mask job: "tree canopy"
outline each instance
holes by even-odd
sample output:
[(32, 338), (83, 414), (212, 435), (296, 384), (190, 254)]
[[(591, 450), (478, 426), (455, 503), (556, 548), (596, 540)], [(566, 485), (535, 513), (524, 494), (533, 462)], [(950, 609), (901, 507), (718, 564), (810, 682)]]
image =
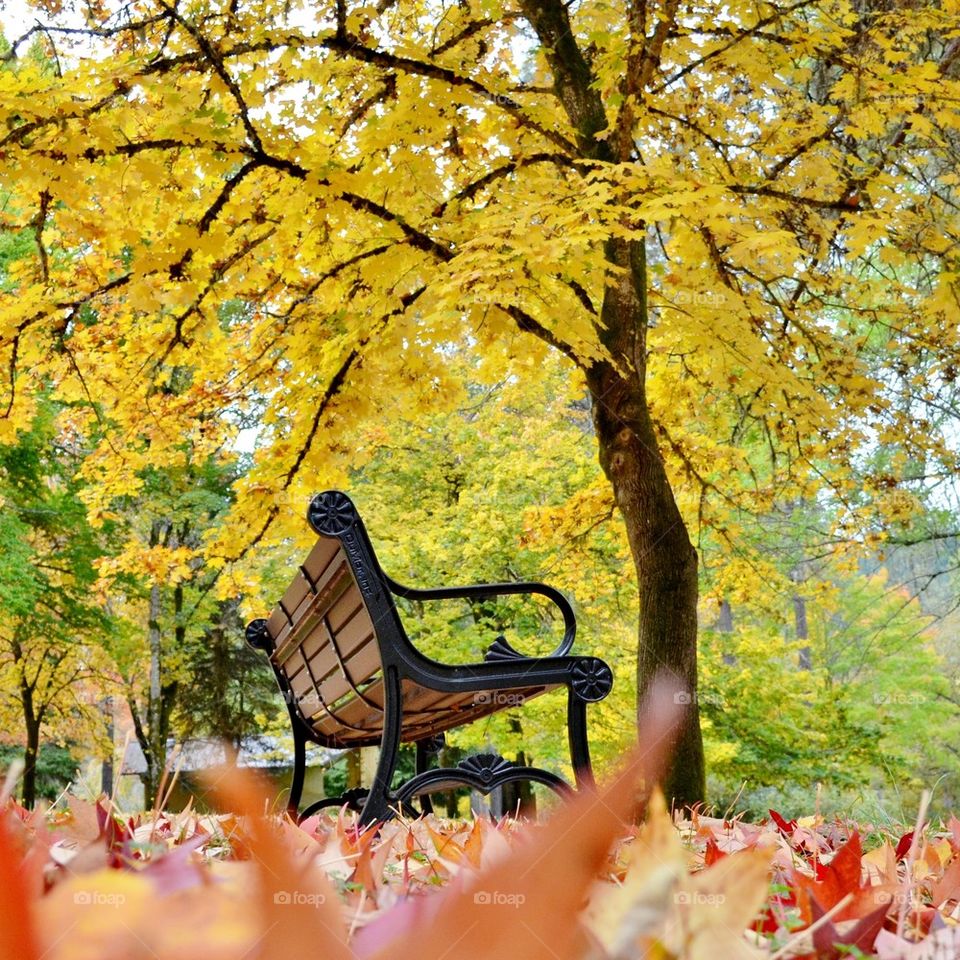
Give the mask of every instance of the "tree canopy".
[[(734, 541), (739, 516), (830, 495), (836, 536), (853, 540), (871, 533), (873, 518), (904, 520), (912, 511), (911, 457), (937, 472), (956, 468), (955, 450), (923, 415), (956, 380), (958, 94), (960, 58), (956, 3), (891, 5), (847, 0), (712, 4), (467, 0), (454, 4), (401, 0), (301, 4), (271, 0), (136, 0), (123, 6), (35, 3), (44, 19), (3, 56), (13, 61), (36, 34), (49, 46), (54, 72), (27, 60), (0, 74), (0, 181), (17, 186), (1, 213), (4, 228), (32, 239), (32, 255), (16, 261), (0, 299), (0, 440), (31, 420), (37, 386), (50, 385), (70, 404), (62, 417), (74, 430), (103, 437), (85, 464), (92, 518), (109, 518), (115, 498), (137, 493), (149, 469), (215, 453), (252, 414), (263, 423), (253, 470), (238, 486), (233, 521), (203, 546), (227, 593), (242, 585), (253, 545), (302, 538), (301, 507), (308, 493), (374, 456), (359, 430), (368, 419), (450, 405), (463, 391), (446, 366), (450, 344), (469, 345), (488, 378), (536, 376), (547, 349), (561, 353), (590, 396), (599, 457), (625, 525), (639, 583), (638, 682), (641, 690), (663, 665), (696, 688), (697, 557), (689, 530)], [(683, 729), (669, 789), (680, 800), (703, 795), (702, 755), (695, 704)], [(873, 455), (882, 443), (897, 449), (881, 461)]]

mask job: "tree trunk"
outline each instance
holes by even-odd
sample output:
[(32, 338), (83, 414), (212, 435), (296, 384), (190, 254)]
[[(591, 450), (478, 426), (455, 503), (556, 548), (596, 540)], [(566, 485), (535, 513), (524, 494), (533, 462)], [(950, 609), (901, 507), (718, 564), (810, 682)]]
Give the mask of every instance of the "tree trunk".
[[(644, 240), (619, 238), (606, 242), (605, 258), (616, 269), (605, 288), (597, 330), (609, 357), (585, 367), (602, 465), (625, 523), (638, 580), (640, 609), (637, 662), (638, 703), (642, 700), (657, 673), (667, 669), (686, 687), (688, 705), (665, 786), (667, 796), (679, 805), (703, 801), (705, 793), (704, 758), (696, 699), (698, 562), (670, 486), (646, 397), (647, 270)], [(551, 68), (553, 88), (576, 134), (577, 146), (584, 158), (604, 162), (632, 162), (635, 150), (630, 109), (626, 103), (615, 130), (605, 137), (598, 136), (609, 124), (592, 64), (579, 45), (569, 17), (569, 5), (561, 0), (520, 0), (520, 8), (538, 37)], [(626, 67), (623, 90), (627, 97), (642, 97), (643, 73), (648, 60), (647, 38), (640, 35), (646, 28), (642, 11), (630, 24), (634, 42)]]
[(596, 363), (586, 371), (601, 465), (610, 482), (625, 525), (638, 580), (639, 612), (637, 663), (638, 709), (657, 674), (668, 670), (683, 686), (687, 706), (664, 787), (667, 799), (680, 806), (705, 800), (705, 768), (697, 698), (697, 635), (698, 559), (672, 491), (650, 413), (646, 393), (647, 272), (645, 247), (641, 241), (613, 240), (607, 244), (607, 259), (621, 268), (617, 282), (606, 286), (601, 315), (601, 338), (612, 359)]
[(21, 802), (25, 808), (31, 809), (36, 802), (36, 768), (40, 746), (40, 736), (43, 708), (35, 709), (34, 694), (36, 679), (31, 683), (28, 679), (26, 671), (26, 658), (15, 631), (12, 641), (13, 658), (17, 666), (19, 675), (20, 701), (25, 731), (24, 768), (21, 784)]
[(37, 764), (40, 747), (40, 723), (28, 718), (26, 724), (26, 743), (24, 751), (24, 766), (21, 796), (22, 805), (28, 810), (32, 809), (36, 801), (36, 782)]
[(162, 727), (161, 650), (161, 634), (160, 627), (161, 599), (159, 586), (154, 584), (150, 591), (148, 622), (148, 639), (150, 654), (149, 681), (148, 729), (149, 749), (146, 753), (147, 769), (145, 780), (145, 807), (150, 808), (155, 803), (165, 760), (165, 746)]
[(347, 752), (346, 767), (346, 789), (349, 790), (361, 787), (361, 760), (359, 747)]
[(733, 633), (733, 622), (732, 609), (728, 600), (725, 597), (721, 602), (716, 628), (720, 633), (729, 634)]
[[(501, 790), (500, 803), (503, 816), (516, 816), (536, 821), (537, 813), (537, 797), (532, 782), (525, 780), (504, 784)], [(515, 761), (518, 766), (533, 765), (534, 757), (528, 757), (524, 751), (519, 750)]]
[(804, 646), (799, 649), (798, 663), (800, 670), (812, 671), (812, 652), (809, 642), (808, 622), (806, 600), (801, 591), (803, 585), (808, 577), (806, 561), (800, 560), (790, 572), (790, 579), (798, 586), (792, 599), (794, 612), (795, 628), (795, 636), (798, 641), (804, 641)]
[(685, 689), (688, 704), (664, 788), (667, 797), (680, 806), (705, 799), (705, 770), (697, 701), (697, 628), (698, 560), (670, 487), (639, 379), (627, 380), (607, 362), (596, 365), (588, 372), (601, 464), (612, 485), (618, 507), (622, 513), (637, 574), (640, 612), (638, 630), (637, 674), (638, 704), (642, 701), (655, 676), (665, 670), (677, 676)]
[(113, 795), (114, 775), (114, 764), (115, 737), (113, 700), (112, 696), (106, 696), (101, 704), (101, 711), (105, 720), (105, 724), (110, 743), (110, 752), (101, 764), (101, 792), (109, 797)]
[[(732, 611), (731, 605), (725, 597), (721, 602), (720, 611), (716, 627), (717, 631), (724, 637), (732, 634), (734, 629)], [(723, 665), (732, 666), (736, 664), (736, 656), (730, 652), (729, 648), (725, 648), (722, 652)]]
[[(797, 640), (807, 641), (809, 637), (807, 620), (806, 599), (797, 593), (793, 598), (795, 622), (795, 632)], [(799, 651), (799, 667), (803, 670), (812, 670), (812, 653), (810, 645), (806, 643)]]

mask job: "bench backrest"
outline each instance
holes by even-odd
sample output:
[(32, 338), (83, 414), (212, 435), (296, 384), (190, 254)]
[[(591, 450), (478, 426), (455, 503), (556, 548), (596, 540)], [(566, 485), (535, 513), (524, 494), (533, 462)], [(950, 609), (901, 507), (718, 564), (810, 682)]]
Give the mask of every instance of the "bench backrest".
[(371, 608), (375, 609), (379, 628), (388, 633), (395, 644), (403, 631), (394, 604), (355, 507), (344, 494), (332, 491), (314, 497), (307, 517), (319, 537), (296, 576), (265, 622), (268, 636), (256, 644), (265, 647), (296, 710), (318, 739), (331, 745), (353, 746), (379, 742), (383, 721), (383, 701), (381, 647)]

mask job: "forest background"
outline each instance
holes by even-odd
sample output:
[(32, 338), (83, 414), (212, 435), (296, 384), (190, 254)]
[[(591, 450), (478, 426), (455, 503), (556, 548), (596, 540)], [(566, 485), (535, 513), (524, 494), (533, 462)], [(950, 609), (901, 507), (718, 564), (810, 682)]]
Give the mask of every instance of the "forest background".
[[(310, 541), (303, 517), (310, 494), (337, 485), (355, 497), (389, 573), (414, 584), (544, 578), (576, 599), (583, 645), (615, 665), (615, 693), (593, 711), (592, 743), (601, 768), (635, 739), (636, 696), (661, 662), (689, 682), (691, 709), (671, 782), (673, 796), (761, 813), (769, 806), (808, 810), (818, 783), (821, 805), (906, 820), (924, 786), (945, 809), (957, 806), (960, 651), (956, 638), (956, 201), (958, 32), (955, 8), (833, 3), (726, 5), (723, 18), (693, 4), (411, 4), (164, 4), (36, 4), (37, 24), (7, 33), (0, 76), (0, 341), (5, 379), (0, 426), (0, 709), (8, 756), (25, 753), (24, 800), (58, 793), (80, 757), (110, 749), (102, 704), (109, 695), (128, 704), (152, 801), (173, 739), (283, 731), (284, 715), (263, 665), (242, 645), (241, 624), (272, 602)], [(426, 650), (448, 661), (470, 661), (501, 631), (522, 650), (550, 649), (550, 620), (539, 606), (405, 609), (409, 630)], [(540, 763), (563, 762), (556, 708), (538, 703), (456, 735), (458, 750), (493, 743)]]

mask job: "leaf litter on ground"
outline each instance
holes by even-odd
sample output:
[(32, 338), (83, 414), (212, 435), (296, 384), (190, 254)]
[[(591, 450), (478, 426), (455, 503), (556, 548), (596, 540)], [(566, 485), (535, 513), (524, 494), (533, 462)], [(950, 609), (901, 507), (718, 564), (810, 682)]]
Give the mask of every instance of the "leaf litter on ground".
[(701, 815), (671, 816), (658, 792), (645, 789), (661, 774), (675, 719), (662, 695), (648, 712), (650, 739), (603, 790), (575, 796), (541, 825), (485, 819), (400, 818), (364, 831), (350, 812), (311, 817), (300, 824), (271, 813), (267, 790), (247, 772), (223, 769), (210, 786), (226, 813), (120, 813), (105, 797), (93, 804), (69, 797), (51, 810), (28, 812), (8, 799), (0, 823), (0, 960), (191, 960), (201, 955), (210, 960), (279, 960), (301, 954), (341, 960), (438, 960), (442, 957), (496, 958), (508, 955), (536, 960), (755, 960), (840, 960), (849, 956), (887, 960), (956, 960), (960, 954), (960, 822), (952, 818), (941, 830), (921, 822), (914, 831), (887, 835), (871, 826), (816, 816), (788, 820), (775, 811), (761, 824)]

